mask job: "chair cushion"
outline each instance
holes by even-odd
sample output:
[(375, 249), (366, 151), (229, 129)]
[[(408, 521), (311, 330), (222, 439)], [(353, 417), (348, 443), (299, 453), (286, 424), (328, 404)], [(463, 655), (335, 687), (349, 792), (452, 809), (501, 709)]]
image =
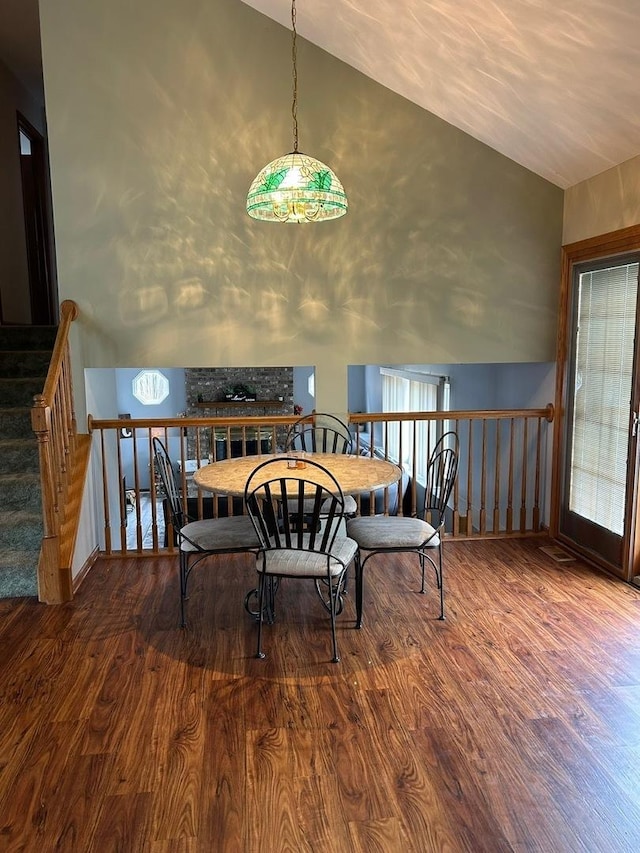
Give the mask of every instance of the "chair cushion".
[[(251, 520), (247, 515), (222, 518), (206, 519), (189, 523), (180, 530), (180, 547), (183, 552), (195, 552), (202, 550), (214, 552), (218, 551), (223, 552), (238, 549), (259, 549), (260, 543)], [(185, 540), (184, 536), (188, 537), (194, 544)]]
[(344, 514), (348, 516), (356, 514), (358, 509), (356, 499), (351, 495), (344, 495)]
[[(337, 577), (354, 559), (358, 548), (357, 543), (351, 539), (344, 537), (335, 540), (330, 556), (322, 552), (283, 548), (272, 549), (265, 552), (265, 570), (266, 574), (283, 575), (298, 577), (327, 577), (327, 562), (329, 558), (331, 575)], [(258, 560), (257, 567), (260, 572), (263, 566), (262, 561)], [(309, 540), (306, 535), (303, 540)]]
[(430, 547), (438, 547), (440, 543), (440, 538), (433, 527), (426, 522), (419, 519), (405, 517), (377, 516), (365, 516), (347, 520), (347, 535), (356, 541), (361, 549), (366, 550)]
[[(354, 497), (350, 495), (344, 495), (344, 512), (345, 516), (351, 516), (357, 514), (357, 503)], [(309, 499), (304, 502), (305, 511), (311, 514), (313, 510), (313, 500)], [(323, 504), (321, 508), (321, 514), (327, 514), (330, 506), (330, 499), (328, 498)], [(296, 501), (292, 500), (288, 502), (289, 512), (296, 512), (298, 505)]]

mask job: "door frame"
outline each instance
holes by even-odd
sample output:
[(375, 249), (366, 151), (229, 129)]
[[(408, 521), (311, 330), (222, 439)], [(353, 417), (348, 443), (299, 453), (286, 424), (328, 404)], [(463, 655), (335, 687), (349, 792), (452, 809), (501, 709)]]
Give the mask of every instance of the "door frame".
[[(640, 251), (640, 224), (562, 246), (562, 256), (557, 341), (555, 407), (550, 524), (550, 535), (589, 561), (629, 582), (640, 570), (640, 526), (637, 503), (638, 481), (638, 452), (633, 464), (628, 465), (628, 494), (636, 495), (636, 500), (627, 502), (622, 550), (622, 566), (618, 567), (611, 564), (598, 555), (560, 533), (561, 490), (564, 466), (564, 444), (566, 413), (565, 409), (571, 340), (570, 327), (571, 321), (573, 269), (576, 264)], [(640, 400), (639, 370), (636, 370), (630, 412), (637, 411)], [(640, 316), (640, 303), (636, 315)]]
[(53, 228), (46, 144), (44, 136), (18, 111), (17, 116), (18, 145), (20, 151), (20, 133), (24, 133), (30, 142), (29, 170), (25, 171), (24, 155), (20, 154), (20, 166), (30, 300), (31, 324), (36, 325), (50, 325), (58, 323), (57, 294), (53, 241)]

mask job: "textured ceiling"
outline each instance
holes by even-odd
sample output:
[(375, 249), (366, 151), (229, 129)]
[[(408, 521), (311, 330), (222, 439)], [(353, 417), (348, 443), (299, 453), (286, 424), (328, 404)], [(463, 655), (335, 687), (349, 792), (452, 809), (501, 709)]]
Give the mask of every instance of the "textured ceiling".
[[(437, 115), (564, 189), (640, 154), (640, 0), (297, 0), (297, 29), (300, 35), (397, 93)], [(0, 57), (31, 90), (42, 90), (37, 0), (0, 0)], [(246, 4), (290, 28), (290, 0), (243, 0)]]
[[(382, 84), (447, 121), (564, 189), (640, 154), (640, 0), (297, 0), (296, 30), (303, 37)], [(290, 0), (243, 0), (246, 4), (291, 28)]]

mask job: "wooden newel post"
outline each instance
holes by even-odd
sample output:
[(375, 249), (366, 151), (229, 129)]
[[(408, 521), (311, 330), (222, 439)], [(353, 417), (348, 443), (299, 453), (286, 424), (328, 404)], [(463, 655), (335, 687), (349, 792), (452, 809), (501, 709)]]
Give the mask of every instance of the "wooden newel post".
[(60, 570), (60, 548), (59, 531), (60, 525), (58, 499), (58, 493), (55, 487), (56, 480), (54, 469), (52, 442), (52, 426), (51, 409), (47, 405), (43, 395), (36, 395), (31, 411), (32, 427), (37, 437), (41, 478), (44, 533), (38, 571), (38, 594), (40, 600), (51, 604), (71, 600), (72, 592), (62, 580)]

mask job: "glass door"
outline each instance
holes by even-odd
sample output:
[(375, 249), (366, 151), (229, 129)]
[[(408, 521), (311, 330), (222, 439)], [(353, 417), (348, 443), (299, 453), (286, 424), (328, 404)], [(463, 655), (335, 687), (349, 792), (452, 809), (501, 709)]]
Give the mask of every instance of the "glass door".
[(622, 256), (575, 263), (571, 269), (569, 297), (567, 303), (567, 352), (563, 407), (562, 465), (560, 469), (559, 536), (624, 578), (633, 575), (631, 551), (635, 526), (635, 496), (637, 475), (636, 438), (639, 406), (637, 382), (637, 305), (640, 252)]

